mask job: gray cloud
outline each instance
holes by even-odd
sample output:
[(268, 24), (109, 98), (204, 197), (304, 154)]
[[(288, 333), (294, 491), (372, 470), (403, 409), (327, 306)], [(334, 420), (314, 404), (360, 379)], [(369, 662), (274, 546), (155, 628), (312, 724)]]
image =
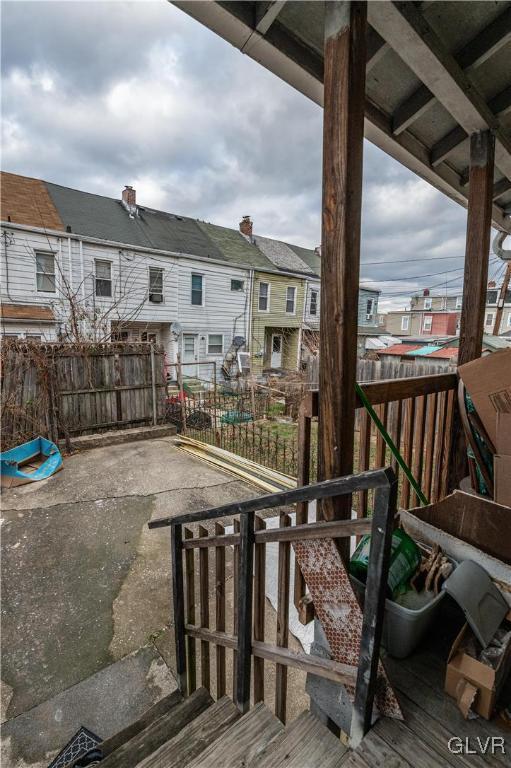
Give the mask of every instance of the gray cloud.
[[(2, 31), (3, 161), (4, 169), (118, 198), (123, 184), (134, 183), (142, 203), (234, 227), (242, 214), (252, 214), (257, 232), (313, 247), (320, 241), (322, 110), (164, 0), (157, 2), (4, 2)], [(383, 306), (404, 306), (408, 292), (453, 278), (464, 261), (465, 211), (370, 144), (365, 143), (362, 257), (362, 278), (383, 285)], [(460, 279), (444, 286), (451, 294), (461, 283)]]

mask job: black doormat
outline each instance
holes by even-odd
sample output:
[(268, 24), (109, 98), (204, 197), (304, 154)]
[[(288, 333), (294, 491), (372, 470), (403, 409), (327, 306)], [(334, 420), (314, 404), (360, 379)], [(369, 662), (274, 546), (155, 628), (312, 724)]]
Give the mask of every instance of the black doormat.
[(82, 725), (77, 732), (51, 763), (47, 768), (63, 768), (91, 749), (97, 746), (101, 741), (99, 737)]

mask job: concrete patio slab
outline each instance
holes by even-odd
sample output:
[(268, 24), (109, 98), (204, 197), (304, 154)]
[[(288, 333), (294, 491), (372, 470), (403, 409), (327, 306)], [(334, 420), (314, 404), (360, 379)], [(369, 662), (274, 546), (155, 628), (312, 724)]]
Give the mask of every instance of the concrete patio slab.
[(6, 768), (46, 768), (82, 725), (103, 739), (110, 737), (141, 717), (143, 713), (163, 697), (175, 690), (177, 686), (174, 677), (154, 646), (144, 648), (103, 669), (80, 683), (63, 691), (51, 699), (5, 723), (2, 728), (2, 765)]

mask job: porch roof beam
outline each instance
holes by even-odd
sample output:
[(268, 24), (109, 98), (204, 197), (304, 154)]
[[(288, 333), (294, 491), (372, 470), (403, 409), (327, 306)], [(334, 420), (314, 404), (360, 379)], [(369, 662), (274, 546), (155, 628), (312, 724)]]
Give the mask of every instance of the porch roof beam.
[[(430, 158), (432, 166), (435, 167), (445, 160), (447, 156), (467, 138), (468, 134), (459, 125), (436, 143), (431, 149)], [(492, 113), (500, 118), (506, 114), (511, 110), (511, 85), (509, 85), (488, 102), (488, 106)]]
[(275, 0), (272, 2), (268, 2), (266, 7), (261, 13), (260, 8), (261, 4), (256, 2), (256, 31), (264, 35), (269, 29), (286, 3), (286, 0)]
[[(466, 72), (480, 65), (496, 52), (511, 39), (511, 6), (501, 14), (478, 35), (452, 57), (458, 66)], [(398, 135), (423, 114), (435, 100), (435, 95), (427, 86), (421, 85), (407, 100), (397, 108), (393, 116), (393, 132)], [(395, 50), (399, 54), (399, 47)]]
[(476, 132), (490, 129), (494, 132), (496, 139), (495, 157), (497, 166), (505, 176), (511, 178), (511, 139), (499, 125), (498, 121), (482, 97), (470, 82), (452, 55), (447, 52), (438, 36), (412, 2), (375, 2), (370, 5), (370, 22), (379, 33), (396, 51), (402, 59), (466, 132), (470, 135)]

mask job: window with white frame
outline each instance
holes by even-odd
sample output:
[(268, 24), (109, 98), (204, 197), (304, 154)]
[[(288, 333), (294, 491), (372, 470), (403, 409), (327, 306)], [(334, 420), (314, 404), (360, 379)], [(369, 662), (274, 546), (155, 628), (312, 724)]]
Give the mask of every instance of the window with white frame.
[(316, 316), (318, 313), (318, 291), (314, 290), (311, 290), (310, 297), (310, 305), (309, 312), (311, 316)]
[(296, 287), (288, 286), (286, 292), (286, 314), (295, 314), (296, 306)]
[(192, 273), (191, 278), (191, 304), (195, 306), (202, 306), (204, 303), (204, 285), (203, 287), (204, 279), (202, 274)]
[(486, 326), (490, 326), (493, 324), (494, 318), (494, 314), (492, 313), (487, 313), (485, 323)]
[(366, 304), (366, 319), (368, 320), (372, 319), (374, 311), (374, 298), (368, 298)]
[(149, 267), (149, 301), (153, 303), (163, 303), (163, 268)]
[(507, 326), (510, 327), (511, 327), (511, 311), (510, 311), (507, 317)]
[(258, 305), (259, 311), (265, 312), (269, 311), (270, 301), (270, 288), (269, 283), (265, 282), (259, 282), (259, 288)]
[(208, 334), (208, 354), (213, 355), (219, 355), (223, 354), (223, 334)]
[(95, 260), (95, 295), (98, 297), (112, 297), (112, 285), (111, 262), (103, 260)]
[(457, 296), (456, 299), (456, 309), (460, 309), (462, 306), (462, 296)]
[(243, 291), (244, 289), (244, 281), (240, 279), (231, 279), (231, 291)]
[(430, 298), (425, 298), (424, 301), (424, 309), (426, 310), (430, 310), (432, 307), (432, 299)]
[(410, 319), (408, 315), (403, 315), (401, 318), (401, 330), (406, 332), (409, 328), (409, 323)]
[(432, 315), (425, 315), (423, 318), (423, 332), (427, 332), (431, 331), (432, 327), (432, 319), (433, 319)]
[(36, 252), (36, 275), (37, 291), (41, 292), (56, 293), (55, 261), (55, 257), (53, 253), (46, 253)]

